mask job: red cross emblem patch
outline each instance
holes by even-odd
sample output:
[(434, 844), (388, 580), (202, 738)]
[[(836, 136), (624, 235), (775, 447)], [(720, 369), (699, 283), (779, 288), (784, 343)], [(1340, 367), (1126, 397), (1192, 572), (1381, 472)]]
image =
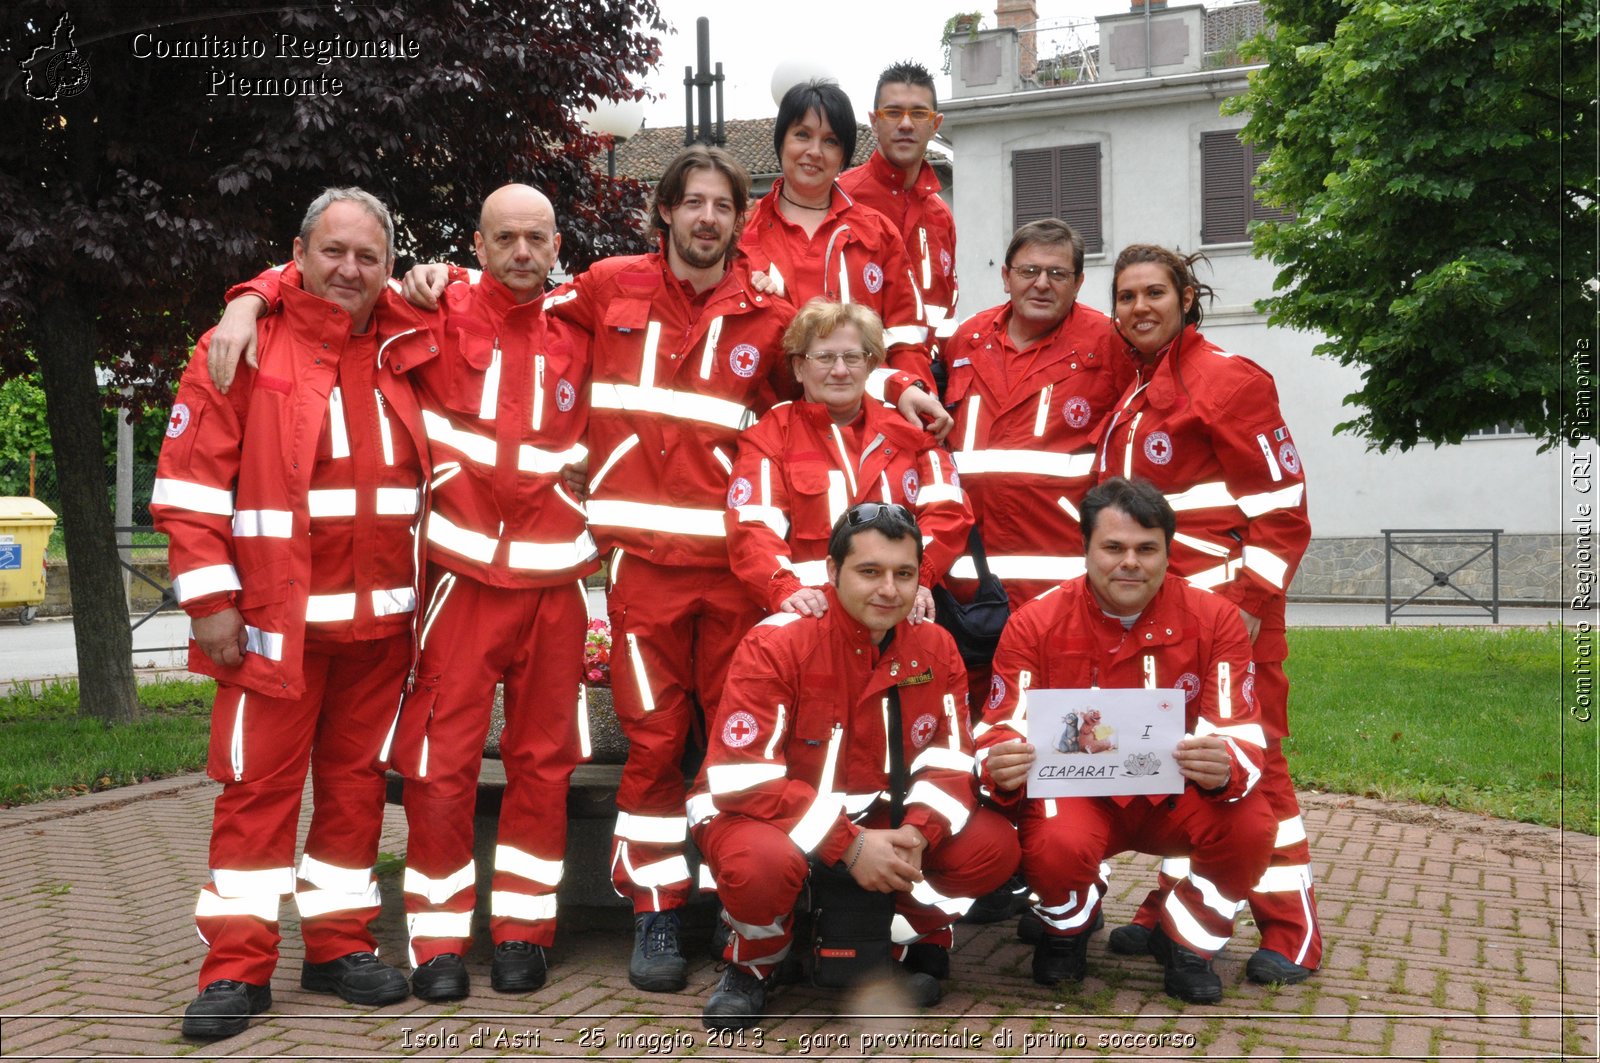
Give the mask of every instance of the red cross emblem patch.
[(936, 718), (931, 714), (923, 714), (914, 721), (911, 728), (911, 736), (914, 747), (919, 749), (925, 746), (933, 736), (937, 726)]
[(732, 748), (741, 748), (749, 745), (756, 740), (759, 733), (759, 727), (755, 718), (748, 712), (742, 710), (733, 713), (726, 719), (722, 731), (722, 739), (724, 744)]
[(987, 704), (990, 709), (998, 707), (1003, 700), (1006, 692), (1006, 684), (1000, 675), (994, 674), (991, 681), (991, 690)]
[(1068, 424), (1075, 428), (1082, 428), (1088, 425), (1092, 414), (1092, 407), (1088, 400), (1081, 396), (1073, 396), (1066, 401), (1063, 408), (1063, 413)]
[(1146, 437), (1143, 448), (1145, 456), (1155, 465), (1166, 465), (1172, 460), (1173, 452), (1172, 442), (1169, 435), (1164, 432), (1159, 431), (1151, 433)]
[(570, 411), (576, 403), (576, 388), (566, 378), (561, 378), (558, 383), (556, 391), (557, 407), (562, 412)]
[(732, 349), (729, 354), (729, 365), (733, 372), (741, 378), (750, 378), (756, 373), (760, 359), (760, 353), (757, 348), (749, 344), (739, 344)]
[(187, 405), (183, 403), (176, 403), (173, 408), (166, 427), (165, 433), (168, 438), (176, 438), (182, 435), (189, 425), (191, 420), (191, 414)]
[(1184, 672), (1173, 685), (1184, 692), (1186, 703), (1193, 702), (1200, 692), (1200, 678), (1192, 672)]
[(1284, 442), (1279, 451), (1279, 460), (1282, 466), (1291, 474), (1297, 474), (1300, 469), (1300, 460), (1297, 450), (1292, 442)]
[(736, 477), (730, 485), (727, 500), (728, 508), (735, 508), (745, 505), (753, 495), (753, 484), (745, 477)]
[(863, 280), (869, 292), (875, 294), (879, 292), (883, 286), (884, 280), (884, 274), (881, 266), (874, 262), (868, 262), (863, 270)]
[(915, 505), (920, 488), (920, 481), (916, 469), (907, 469), (902, 478), (902, 488), (904, 496), (908, 504)]

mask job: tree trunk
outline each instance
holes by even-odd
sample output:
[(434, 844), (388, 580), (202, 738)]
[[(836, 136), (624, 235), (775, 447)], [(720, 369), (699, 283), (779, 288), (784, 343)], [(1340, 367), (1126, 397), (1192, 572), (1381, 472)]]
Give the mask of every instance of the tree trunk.
[(71, 597), (79, 679), (80, 713), (112, 723), (133, 720), (138, 710), (129, 619), (120, 575), (106, 481), (107, 458), (101, 431), (103, 407), (95, 369), (97, 338), (94, 312), (95, 294), (68, 282), (57, 294), (42, 303), (30, 329), (46, 395), (47, 417), (56, 463), (69, 564)]

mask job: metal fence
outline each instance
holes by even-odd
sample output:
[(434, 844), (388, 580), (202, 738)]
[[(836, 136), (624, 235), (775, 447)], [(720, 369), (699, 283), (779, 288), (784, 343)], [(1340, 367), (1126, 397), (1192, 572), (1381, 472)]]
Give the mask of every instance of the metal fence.
[[(31, 463), (27, 461), (0, 462), (0, 497), (27, 496), (36, 498), (59, 514), (61, 510), (60, 484), (53, 458), (40, 458)], [(153, 463), (134, 463), (132, 471), (132, 511), (130, 523), (134, 525), (150, 525), (149, 505), (157, 466)], [(116, 468), (114, 463), (108, 463), (105, 472), (106, 503), (114, 509), (115, 501)]]

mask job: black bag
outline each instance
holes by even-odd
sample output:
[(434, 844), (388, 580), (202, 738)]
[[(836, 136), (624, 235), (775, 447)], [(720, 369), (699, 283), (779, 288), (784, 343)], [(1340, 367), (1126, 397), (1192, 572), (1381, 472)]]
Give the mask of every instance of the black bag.
[(849, 988), (873, 980), (892, 965), (891, 926), (895, 910), (893, 894), (868, 891), (859, 886), (842, 865), (825, 865), (816, 860), (811, 867), (810, 887), (814, 921), (812, 980), (816, 986), (827, 988)]
[[(813, 859), (810, 874), (810, 901), (814, 916), (812, 982), (820, 988), (850, 988), (881, 977), (893, 964), (892, 923), (895, 912), (895, 894), (863, 890), (843, 863), (828, 865)], [(904, 758), (900, 701), (897, 687), (890, 687), (886, 695), (891, 828), (898, 828), (903, 822), (908, 773)]]
[(969, 534), (969, 550), (978, 573), (978, 588), (971, 603), (961, 603), (942, 584), (933, 588), (936, 622), (950, 632), (966, 665), (970, 668), (991, 666), (999, 638), (1011, 612), (1007, 593), (1001, 582), (990, 571), (979, 532), (975, 525)]

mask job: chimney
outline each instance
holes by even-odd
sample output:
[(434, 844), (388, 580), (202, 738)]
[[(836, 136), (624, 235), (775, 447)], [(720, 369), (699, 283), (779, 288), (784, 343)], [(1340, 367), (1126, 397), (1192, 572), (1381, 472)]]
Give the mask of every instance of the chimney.
[(1163, 9), (1167, 7), (1168, 0), (1131, 0), (1131, 12), (1136, 13), (1146, 11), (1147, 2), (1149, 9), (1153, 11)]
[(1036, 41), (1036, 25), (1038, 18), (1035, 0), (997, 0), (996, 16), (998, 29), (1014, 29), (1018, 31), (1018, 77), (1031, 79), (1037, 66)]

